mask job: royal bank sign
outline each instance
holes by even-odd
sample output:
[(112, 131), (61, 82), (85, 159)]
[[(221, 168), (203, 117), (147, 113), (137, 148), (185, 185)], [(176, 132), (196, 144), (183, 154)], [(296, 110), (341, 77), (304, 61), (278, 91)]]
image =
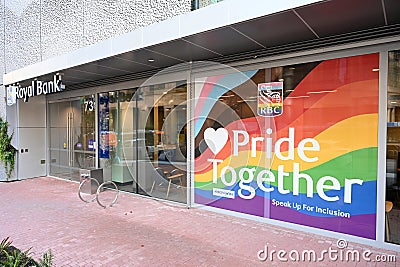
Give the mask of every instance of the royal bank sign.
[(61, 75), (55, 74), (52, 81), (41, 81), (36, 79), (32, 81), (29, 86), (22, 87), (19, 85), (11, 85), (6, 88), (7, 96), (6, 95), (7, 101), (7, 105), (11, 105), (15, 104), (17, 99), (23, 99), (24, 102), (28, 102), (29, 98), (36, 96), (49, 94), (63, 91), (66, 87), (62, 83)]

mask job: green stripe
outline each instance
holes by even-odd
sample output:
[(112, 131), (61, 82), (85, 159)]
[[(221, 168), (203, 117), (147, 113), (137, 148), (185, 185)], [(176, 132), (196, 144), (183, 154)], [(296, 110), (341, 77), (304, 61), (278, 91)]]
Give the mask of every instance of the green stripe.
[[(322, 164), (310, 169), (302, 171), (300, 162), (300, 173), (309, 175), (314, 180), (313, 187), (313, 192), (316, 192), (316, 183), (322, 176), (332, 176), (339, 180), (340, 186), (344, 186), (344, 179), (360, 179), (364, 181), (371, 181), (377, 179), (377, 159), (378, 151), (377, 147), (371, 147), (353, 151), (340, 156)], [(195, 188), (200, 188), (204, 190), (212, 190), (212, 188), (223, 188), (225, 186), (218, 177), (218, 183), (214, 184), (212, 182), (195, 182)], [(290, 171), (289, 176), (284, 176), (284, 189), (288, 189), (292, 192), (293, 186), (293, 173)], [(243, 166), (235, 169), (237, 174), (242, 167), (252, 168), (256, 168), (255, 179), (260, 171), (264, 170), (264, 168), (257, 166)], [(306, 193), (306, 184), (305, 179), (300, 179), (300, 193)], [(277, 170), (271, 170), (275, 177), (275, 182), (269, 184), (277, 186)], [(227, 172), (225, 176), (227, 181), (231, 181), (231, 173)]]

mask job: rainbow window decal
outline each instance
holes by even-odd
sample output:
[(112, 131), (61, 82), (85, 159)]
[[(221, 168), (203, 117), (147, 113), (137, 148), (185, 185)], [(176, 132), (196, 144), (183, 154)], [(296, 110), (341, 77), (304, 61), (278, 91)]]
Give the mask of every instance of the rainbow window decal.
[[(195, 203), (271, 219), (372, 239), (376, 238), (377, 158), (378, 130), (378, 73), (371, 70), (379, 68), (379, 58), (378, 53), (309, 63), (199, 78), (196, 82), (195, 127), (195, 152), (194, 199)], [(280, 92), (281, 100), (276, 96), (260, 102), (260, 91), (266, 91), (268, 96), (272, 96), (273, 90), (267, 91), (269, 86)], [(260, 113), (260, 105), (271, 105), (270, 101), (278, 108), (270, 116)]]

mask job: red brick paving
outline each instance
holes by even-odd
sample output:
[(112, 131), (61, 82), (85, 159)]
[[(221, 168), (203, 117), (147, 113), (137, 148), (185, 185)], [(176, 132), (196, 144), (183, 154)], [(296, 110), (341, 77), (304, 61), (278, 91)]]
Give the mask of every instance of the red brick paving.
[[(103, 209), (95, 203), (83, 203), (77, 196), (78, 183), (44, 177), (9, 183), (0, 183), (0, 240), (9, 235), (15, 246), (24, 249), (32, 247), (35, 258), (50, 248), (53, 252), (55, 266), (231, 266), (267, 266), (288, 264), (277, 261), (260, 262), (257, 258), (257, 252), (268, 243), (270, 249), (290, 251), (294, 249), (301, 251), (305, 249), (314, 249), (318, 252), (328, 248), (335, 240), (325, 237), (286, 229), (259, 222), (198, 209), (188, 209), (184, 207), (129, 194), (121, 194), (116, 205), (111, 208)], [(361, 263), (332, 262), (328, 260), (319, 263), (289, 262), (294, 265), (303, 266), (396, 266), (395, 262), (383, 264), (360, 262)], [(397, 254), (396, 252), (368, 248), (377, 253)], [(351, 244), (354, 248), (367, 249), (364, 245)], [(398, 263), (400, 255), (397, 251)]]

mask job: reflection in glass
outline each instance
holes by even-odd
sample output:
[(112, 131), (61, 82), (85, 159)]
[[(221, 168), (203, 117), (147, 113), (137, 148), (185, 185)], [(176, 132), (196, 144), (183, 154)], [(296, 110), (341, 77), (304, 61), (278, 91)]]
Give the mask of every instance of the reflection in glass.
[(173, 83), (163, 84), (140, 88), (140, 94), (143, 98), (138, 103), (139, 114), (138, 119), (138, 143), (140, 152), (138, 155), (138, 179), (139, 185), (146, 194), (159, 198), (182, 202), (186, 202), (186, 174), (187, 166), (186, 162), (187, 124), (186, 110), (187, 90), (186, 82)]
[(79, 169), (93, 169), (96, 165), (95, 129), (95, 103), (94, 94), (71, 100), (66, 100), (49, 103), (50, 141), (50, 175), (64, 178), (79, 181)]
[[(216, 76), (195, 76), (195, 96), (212, 96), (196, 101), (194, 109), (194, 118), (201, 118), (195, 124), (194, 203), (252, 215), (368, 238), (374, 240), (376, 235), (376, 212), (377, 148), (379, 73), (372, 71), (379, 66), (379, 54), (363, 55), (285, 66), (227, 73)], [(304, 139), (316, 143), (315, 151), (307, 155), (313, 157), (307, 159), (300, 155)], [(279, 207), (276, 201), (283, 203), (299, 203), (299, 208)], [(321, 189), (327, 178), (331, 179), (335, 187)], [(349, 192), (348, 181), (356, 183)]]
[(99, 94), (99, 149), (100, 167), (103, 168), (103, 176), (105, 181), (111, 181), (116, 182), (120, 190), (136, 193), (135, 170), (133, 167), (136, 153), (134, 140), (135, 138), (134, 132), (136, 123), (135, 119), (136, 115), (136, 103), (133, 97), (137, 89), (130, 89)]
[(99, 94), (99, 150), (100, 166), (103, 170), (104, 180), (116, 182), (120, 190), (137, 193), (180, 202), (186, 202), (186, 148), (187, 138), (186, 134), (187, 128), (186, 109), (187, 91), (186, 82), (163, 84), (133, 89), (108, 92)]
[(400, 173), (399, 157), (400, 147), (400, 51), (389, 52), (388, 86), (387, 119), (387, 139), (386, 172), (386, 191), (385, 214), (385, 239), (387, 242), (400, 244), (400, 179), (399, 181)]

